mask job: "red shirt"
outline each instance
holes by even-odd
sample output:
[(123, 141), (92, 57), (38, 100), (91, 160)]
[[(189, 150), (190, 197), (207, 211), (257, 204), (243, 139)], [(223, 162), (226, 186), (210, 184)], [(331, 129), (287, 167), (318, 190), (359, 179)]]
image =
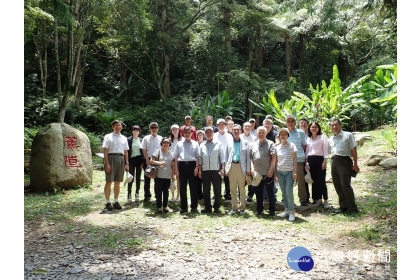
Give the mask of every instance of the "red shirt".
[[(191, 137), (191, 139), (197, 141), (196, 128), (194, 126), (190, 125), (192, 134)], [(184, 128), (187, 126), (185, 125), (184, 125), (180, 127), (180, 133), (185, 139), (184, 132)]]

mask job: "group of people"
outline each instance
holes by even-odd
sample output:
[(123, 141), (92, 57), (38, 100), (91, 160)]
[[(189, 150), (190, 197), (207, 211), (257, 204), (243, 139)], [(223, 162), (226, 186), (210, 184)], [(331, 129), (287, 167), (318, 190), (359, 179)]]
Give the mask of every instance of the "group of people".
[[(351, 181), (352, 171), (358, 173), (357, 156), (357, 147), (352, 133), (343, 131), (339, 120), (335, 119), (329, 123), (334, 134), (329, 138), (322, 133), (320, 125), (316, 122), (309, 123), (305, 118), (300, 119), (298, 125), (295, 116), (287, 115), (285, 128), (274, 125), (272, 115), (267, 115), (261, 126), (256, 127), (256, 121), (253, 117), (242, 125), (235, 124), (230, 116), (218, 119), (215, 127), (212, 116), (206, 116), (206, 126), (199, 130), (194, 127), (190, 116), (185, 116), (185, 124), (180, 127), (176, 124), (171, 126), (171, 133), (169, 137), (163, 137), (158, 134), (159, 127), (157, 122), (150, 122), (149, 127), (150, 134), (141, 139), (140, 135), (141, 131), (138, 125), (132, 126), (132, 135), (128, 139), (121, 134), (122, 122), (117, 120), (112, 123), (113, 132), (105, 136), (103, 144), (106, 181), (105, 187), (106, 211), (122, 208), (118, 201), (120, 184), (123, 180), (125, 171), (135, 176), (135, 202), (139, 201), (140, 180), (142, 169), (151, 164), (156, 166), (158, 171), (154, 184), (157, 212), (162, 213), (171, 211), (168, 207), (170, 185), (176, 183), (176, 193), (172, 189), (172, 200), (180, 202), (180, 213), (198, 213), (199, 201), (203, 199), (203, 206), (201, 213), (220, 213), (221, 197), (231, 201), (231, 214), (245, 215), (246, 201), (251, 201), (256, 194), (256, 215), (262, 215), (264, 208), (264, 199), (268, 200), (269, 216), (276, 216), (276, 184), (280, 186), (285, 210), (279, 217), (288, 217), (290, 222), (295, 220), (293, 185), (297, 180), (299, 202), (303, 207), (309, 204), (310, 192), (306, 174), (310, 175), (312, 181), (312, 203), (317, 207), (329, 208), (326, 180), (327, 159), (331, 156), (331, 173), (335, 189), (338, 195), (341, 212), (358, 213)], [(150, 187), (151, 179), (144, 175), (144, 201), (149, 201), (151, 197)], [(127, 202), (132, 202), (132, 181), (128, 185)], [(111, 183), (114, 182), (114, 203), (110, 204)], [(225, 187), (222, 197), (222, 179)], [(188, 190), (189, 188), (190, 206), (188, 202)], [(213, 201), (211, 197), (211, 189), (213, 189)], [(248, 194), (245, 190), (248, 185)]]

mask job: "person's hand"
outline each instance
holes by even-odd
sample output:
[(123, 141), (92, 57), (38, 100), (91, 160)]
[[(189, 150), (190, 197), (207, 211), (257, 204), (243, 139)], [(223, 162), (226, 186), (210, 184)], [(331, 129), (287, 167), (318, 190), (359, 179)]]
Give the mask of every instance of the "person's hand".
[(200, 170), (198, 173), (198, 176), (201, 180), (202, 178), (202, 172)]
[(354, 167), (352, 169), (356, 171), (358, 174), (360, 170), (357, 164), (356, 164), (352, 166)]
[(199, 172), (197, 171), (199, 171), (197, 166), (196, 168), (195, 166), (194, 172), (194, 176), (197, 176)]
[(129, 164), (128, 163), (124, 165), (126, 166), (124, 167), (125, 171), (129, 171)]
[(327, 166), (327, 162), (325, 160), (322, 164), (322, 170), (325, 170)]
[(105, 170), (108, 174), (109, 173), (111, 172), (111, 166), (108, 164), (107, 163)]
[(292, 176), (292, 177), (295, 181), (297, 178), (297, 173), (293, 173)]
[(267, 176), (270, 178), (273, 177), (274, 173), (272, 169), (270, 167), (270, 171), (269, 169)]

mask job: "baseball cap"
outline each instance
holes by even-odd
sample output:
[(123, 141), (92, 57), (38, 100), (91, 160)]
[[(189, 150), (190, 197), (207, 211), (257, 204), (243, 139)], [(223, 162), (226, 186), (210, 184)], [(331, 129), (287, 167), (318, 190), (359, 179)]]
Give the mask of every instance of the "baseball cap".
[(191, 116), (185, 116), (185, 119), (189, 119), (187, 118), (191, 119)]
[(290, 118), (294, 119), (296, 122), (296, 119), (294, 115), (291, 114), (287, 115), (287, 116), (286, 120)]
[(127, 184), (128, 183), (129, 183), (133, 181), (134, 179), (133, 175), (128, 172), (126, 172), (126, 178), (124, 182), (124, 188)]
[(285, 132), (289, 133), (289, 130), (286, 128), (280, 128), (278, 132), (279, 132), (280, 135), (280, 132)]
[(200, 133), (204, 134), (204, 131), (203, 130), (199, 130), (195, 133), (198, 135)]
[(179, 126), (177, 124), (173, 124), (171, 127), (171, 131), (173, 128), (178, 128), (179, 130)]
[(256, 122), (255, 118), (251, 118), (250, 120), (249, 118), (249, 122), (253, 122), (251, 121)]
[(156, 125), (158, 128), (158, 126), (157, 122), (151, 122), (149, 125), (149, 129), (154, 125)]
[(217, 120), (217, 125), (222, 122), (225, 124), (226, 124), (226, 123), (225, 119), (221, 119), (223, 118)]
[[(213, 132), (213, 128), (210, 126), (208, 126), (204, 128), (204, 132), (208, 130), (212, 130)], [(197, 131), (197, 133), (198, 133), (198, 132)]]

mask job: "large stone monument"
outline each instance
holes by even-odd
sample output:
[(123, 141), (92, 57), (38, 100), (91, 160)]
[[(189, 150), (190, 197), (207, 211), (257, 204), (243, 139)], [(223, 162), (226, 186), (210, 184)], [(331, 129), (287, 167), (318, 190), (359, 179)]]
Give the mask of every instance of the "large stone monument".
[(34, 191), (44, 191), (51, 190), (55, 188), (67, 189), (71, 189), (84, 184), (91, 184), (93, 172), (92, 165), (90, 142), (87, 136), (82, 132), (65, 123), (52, 123), (39, 130), (33, 141), (31, 149), (30, 166), (30, 188)]

